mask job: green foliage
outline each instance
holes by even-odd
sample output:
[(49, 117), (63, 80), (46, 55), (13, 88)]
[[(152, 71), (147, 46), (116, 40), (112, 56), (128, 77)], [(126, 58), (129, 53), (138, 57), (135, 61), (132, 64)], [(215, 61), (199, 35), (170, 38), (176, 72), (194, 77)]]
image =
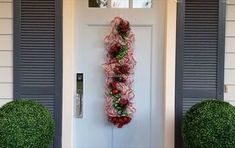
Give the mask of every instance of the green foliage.
[(183, 121), (182, 130), (182, 135), (185, 142), (188, 148), (235, 148), (235, 107), (226, 102), (221, 101), (217, 100), (207, 100), (192, 106), (186, 114)]
[(123, 59), (128, 52), (128, 46), (126, 45), (122, 45), (121, 50), (120, 51), (116, 57), (119, 61), (120, 60)]
[(52, 141), (54, 134), (54, 121), (49, 111), (43, 106), (39, 104), (32, 101), (26, 100), (18, 100), (5, 104), (0, 110), (0, 148), (47, 148)]

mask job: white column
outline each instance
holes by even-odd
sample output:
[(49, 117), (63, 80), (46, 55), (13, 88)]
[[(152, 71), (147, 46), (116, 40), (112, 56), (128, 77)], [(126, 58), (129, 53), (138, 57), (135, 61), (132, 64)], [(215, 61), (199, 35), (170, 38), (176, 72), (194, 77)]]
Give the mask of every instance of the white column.
[(174, 131), (175, 111), (175, 68), (176, 62), (175, 64), (176, 52), (176, 29), (177, 1), (175, 0), (167, 0), (167, 4), (166, 13), (167, 16), (166, 21), (166, 27), (165, 52), (166, 50), (165, 57), (165, 66), (165, 92), (164, 96), (165, 96), (164, 121), (164, 148), (174, 148)]
[(74, 70), (74, 34), (74, 14), (75, 0), (63, 0), (63, 108), (62, 129), (62, 148), (73, 148), (73, 106), (74, 96), (74, 82), (75, 84), (74, 77), (75, 77)]

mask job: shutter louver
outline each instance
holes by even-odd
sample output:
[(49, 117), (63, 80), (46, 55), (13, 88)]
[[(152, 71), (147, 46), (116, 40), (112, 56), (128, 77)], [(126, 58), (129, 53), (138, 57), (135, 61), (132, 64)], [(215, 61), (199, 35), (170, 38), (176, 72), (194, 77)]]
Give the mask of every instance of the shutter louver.
[(177, 50), (176, 81), (176, 93), (175, 132), (175, 144), (177, 148), (184, 148), (181, 136), (181, 130), (182, 118), (189, 108), (193, 105), (209, 98), (223, 99), (223, 85), (224, 77), (223, 73), (224, 69), (224, 47), (225, 5), (223, 0), (183, 0), (178, 4), (177, 37)]
[(62, 85), (61, 87), (62, 80), (61, 76), (62, 72), (62, 60), (61, 53), (62, 55), (61, 33), (62, 29), (61, 24), (61, 13), (62, 9), (60, 0), (20, 0), (15, 3), (15, 20), (14, 55), (14, 95), (15, 99), (26, 98), (34, 100), (42, 104), (48, 108), (54, 117), (56, 124), (56, 135), (54, 141), (54, 147), (58, 148), (61, 147), (61, 114), (62, 108), (61, 104), (62, 94)]
[(183, 110), (183, 114), (193, 105), (207, 98), (217, 98), (217, 80), (218, 48), (218, 36), (219, 4), (219, 0), (186, 0), (185, 3), (184, 31), (183, 56), (184, 59), (183, 64)]
[(21, 0), (21, 7), (20, 42), (20, 46), (19, 59), (20, 57), (19, 66), (19, 81), (20, 89), (15, 91), (20, 93), (19, 98), (31, 98), (41, 103), (47, 107), (54, 115), (54, 97), (55, 75), (55, 13), (55, 9), (54, 0), (44, 0), (39, 2), (34, 0)]

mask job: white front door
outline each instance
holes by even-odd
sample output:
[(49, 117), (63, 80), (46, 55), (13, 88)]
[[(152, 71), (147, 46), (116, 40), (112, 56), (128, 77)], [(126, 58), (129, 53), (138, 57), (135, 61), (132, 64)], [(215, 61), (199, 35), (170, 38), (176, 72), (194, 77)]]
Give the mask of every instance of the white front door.
[[(164, 115), (163, 110), (163, 84), (164, 78), (163, 74), (164, 44), (165, 0), (153, 0), (152, 7), (147, 9), (129, 8), (122, 9), (116, 8), (88, 8), (88, 4), (87, 0), (76, 0), (76, 14), (75, 19), (76, 23), (75, 28), (76, 50), (75, 60), (76, 58), (76, 72), (84, 74), (83, 118), (76, 118), (74, 121), (74, 147), (77, 148), (163, 148), (163, 119)], [(115, 16), (119, 16), (129, 21), (131, 25), (132, 30), (135, 34), (135, 56), (137, 63), (134, 78), (134, 88), (135, 96), (134, 101), (136, 109), (133, 120), (122, 128), (117, 128), (107, 121), (107, 117), (104, 111), (104, 106), (105, 100), (104, 96), (105, 88), (105, 79), (102, 64), (105, 63), (105, 56), (106, 52), (103, 38), (111, 30), (110, 22)]]

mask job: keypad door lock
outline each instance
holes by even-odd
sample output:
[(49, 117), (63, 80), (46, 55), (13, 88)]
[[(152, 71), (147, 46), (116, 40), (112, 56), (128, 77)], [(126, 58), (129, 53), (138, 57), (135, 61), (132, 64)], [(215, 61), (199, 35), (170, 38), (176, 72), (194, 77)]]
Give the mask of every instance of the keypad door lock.
[(78, 118), (82, 118), (83, 116), (83, 87), (84, 83), (83, 78), (83, 73), (77, 73), (76, 84), (76, 93), (75, 108), (75, 116)]

